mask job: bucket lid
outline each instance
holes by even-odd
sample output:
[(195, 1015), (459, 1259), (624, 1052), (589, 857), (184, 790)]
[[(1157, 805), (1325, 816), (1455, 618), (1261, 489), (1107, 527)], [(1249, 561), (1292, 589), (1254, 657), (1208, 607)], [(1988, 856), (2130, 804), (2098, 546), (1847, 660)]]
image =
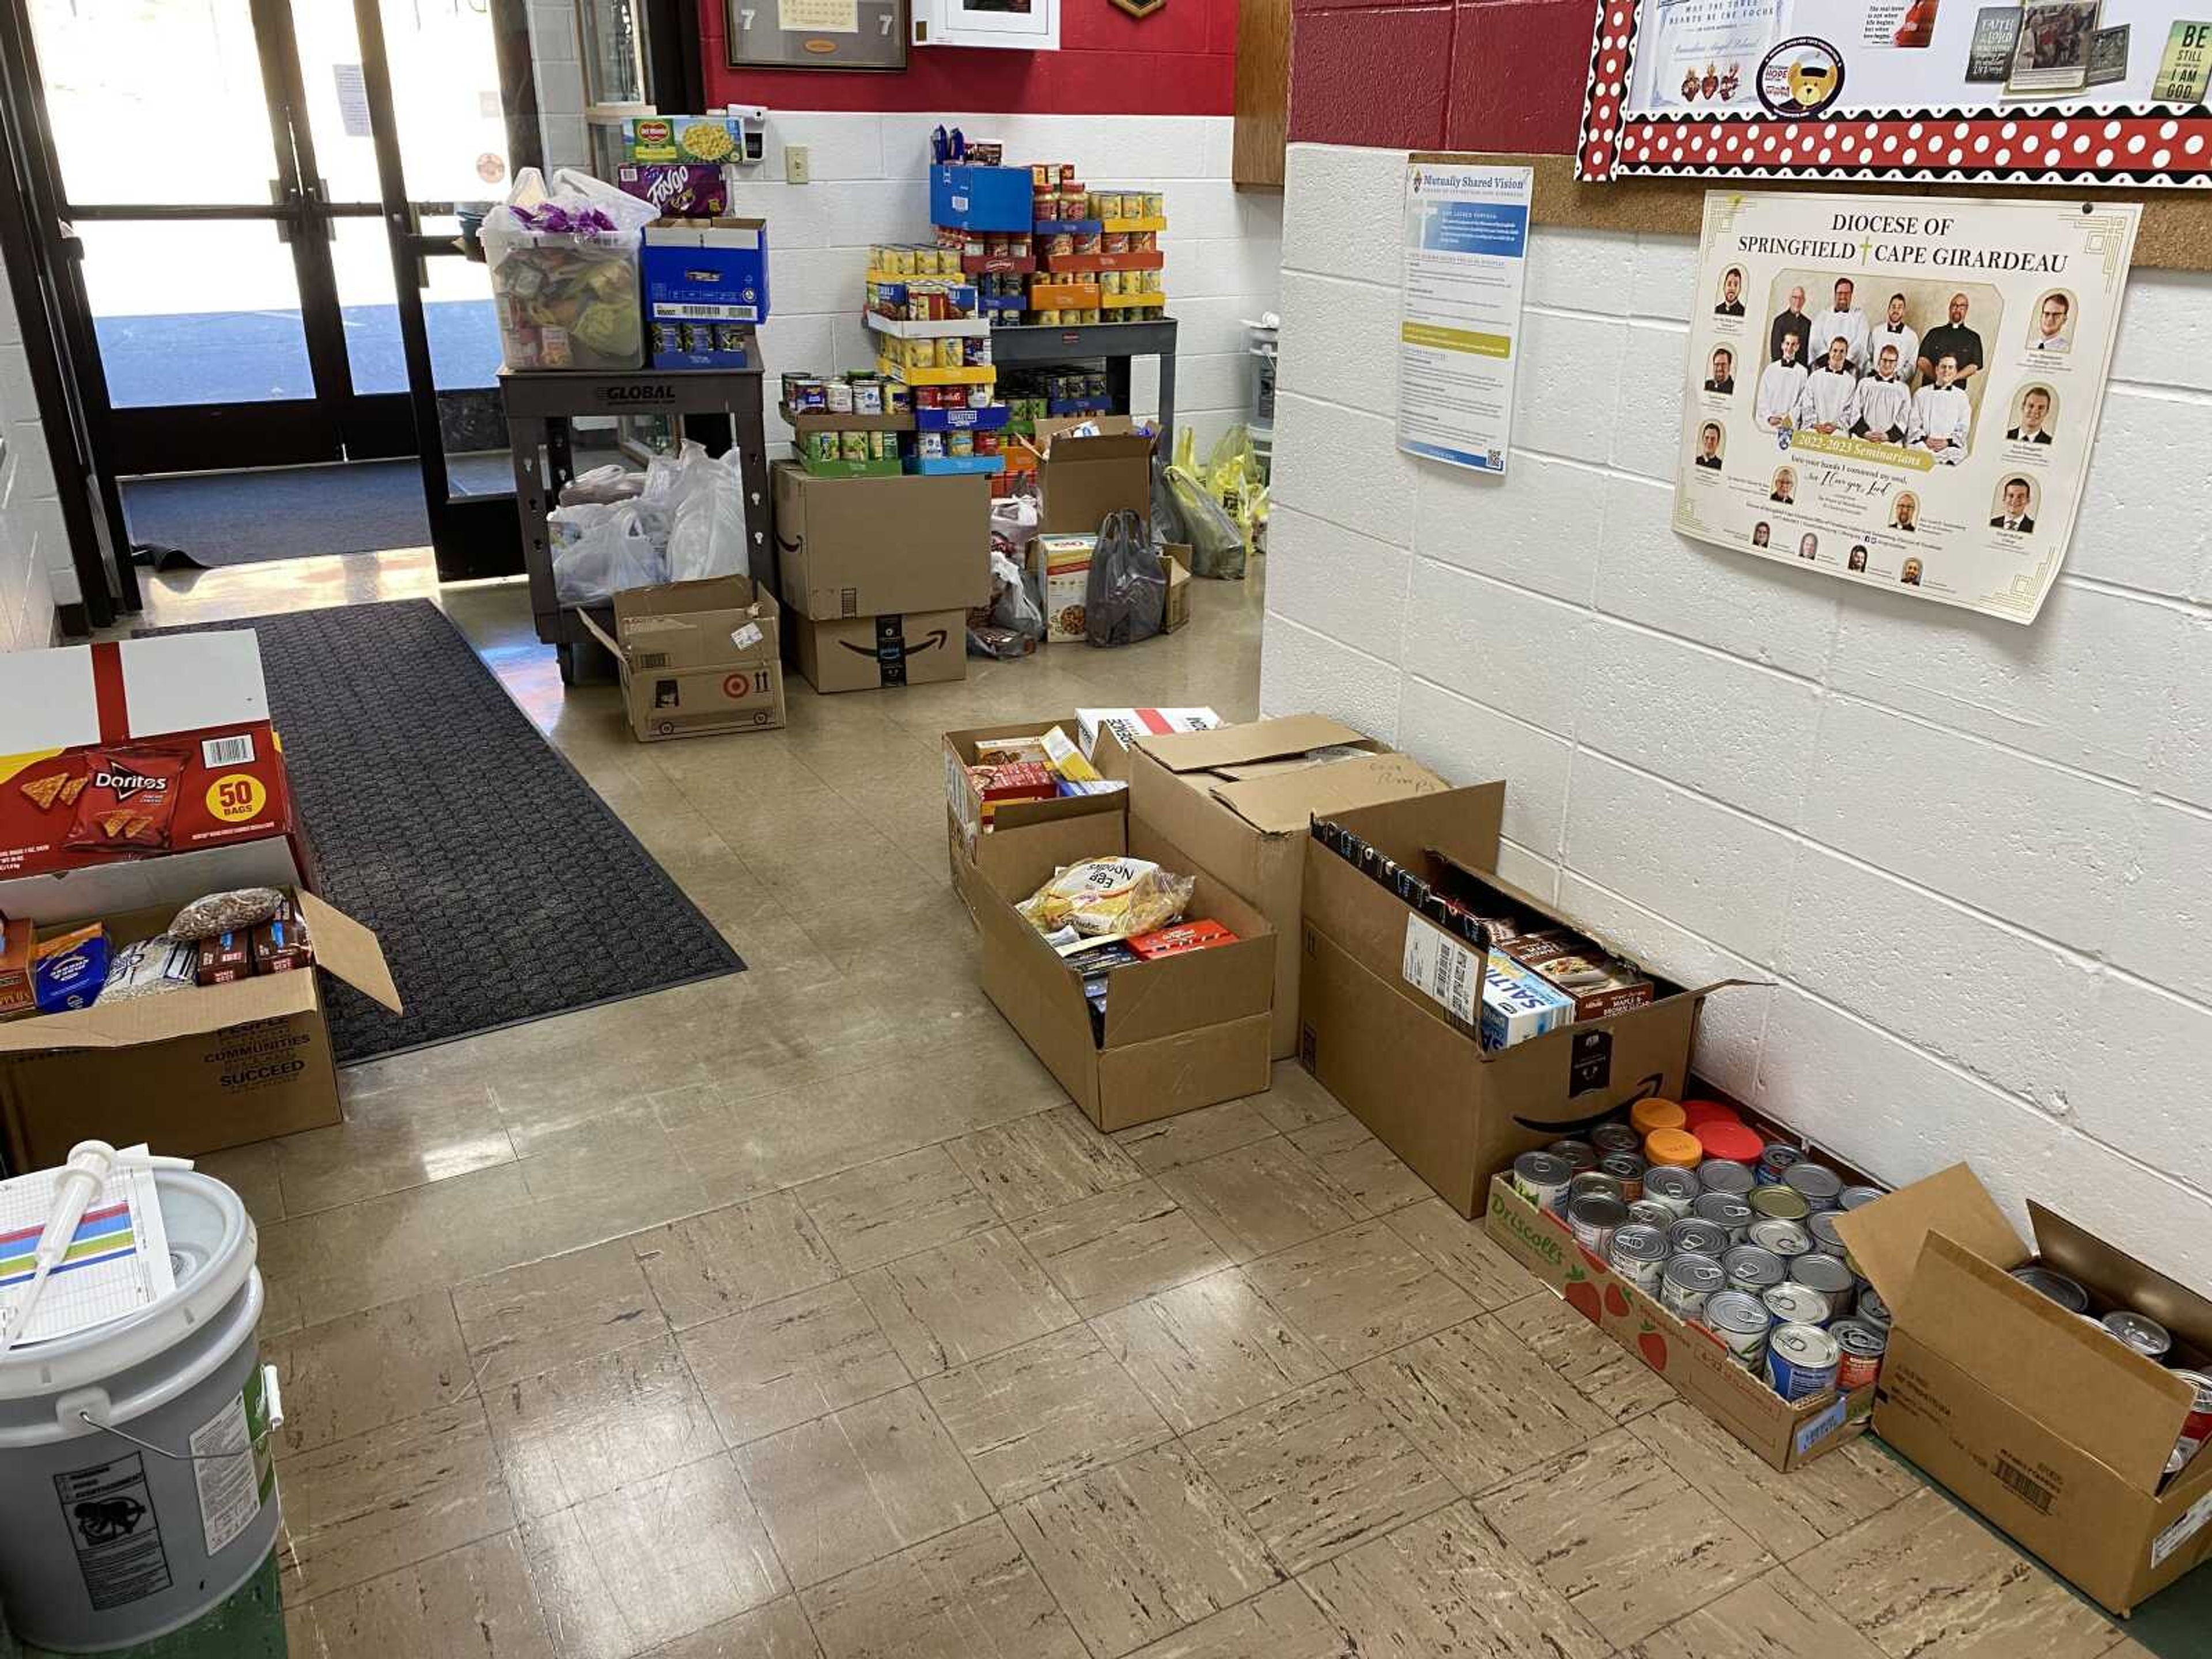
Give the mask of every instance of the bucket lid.
[(191, 1171), (159, 1170), (154, 1174), (176, 1286), (167, 1295), (125, 1316), (69, 1335), (13, 1349), (0, 1359), (0, 1400), (31, 1399), (101, 1383), (185, 1342), (232, 1300), (252, 1273), (257, 1252), (257, 1232), (241, 1201), (227, 1185), (210, 1176)]

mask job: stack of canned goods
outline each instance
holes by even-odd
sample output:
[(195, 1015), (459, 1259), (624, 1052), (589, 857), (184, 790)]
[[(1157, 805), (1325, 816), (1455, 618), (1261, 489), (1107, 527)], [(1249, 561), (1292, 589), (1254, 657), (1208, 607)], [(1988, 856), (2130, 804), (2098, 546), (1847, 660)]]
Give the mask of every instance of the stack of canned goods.
[(2100, 1314), (2093, 1311), (2091, 1293), (2080, 1281), (2047, 1265), (2030, 1264), (2012, 1269), (2012, 1277), (2149, 1361), (2167, 1368), (2193, 1388), (2196, 1400), (2165, 1470), (2168, 1477), (2179, 1472), (2212, 1438), (2212, 1364), (2194, 1368), (2182, 1364), (2171, 1332), (2155, 1318), (2119, 1304)]
[(1595, 1125), (1586, 1139), (1566, 1139), (1516, 1159), (1510, 1181), (1523, 1200), (1562, 1218), (1583, 1249), (1678, 1317), (1708, 1328), (1741, 1364), (1790, 1401), (1869, 1386), (1879, 1374), (1890, 1328), (1889, 1310), (1848, 1256), (1832, 1218), (1881, 1195), (1881, 1188), (1850, 1183), (1792, 1146), (1768, 1141), (1721, 1102), (1638, 1101), (1623, 1120)]
[(781, 400), (786, 410), (799, 413), (851, 413), (868, 415), (902, 413), (912, 406), (910, 390), (901, 382), (869, 372), (855, 371), (842, 376), (827, 376), (790, 371), (781, 375)]
[(879, 244), (871, 246), (869, 270), (884, 277), (960, 277), (963, 271), (961, 246), (910, 244)]

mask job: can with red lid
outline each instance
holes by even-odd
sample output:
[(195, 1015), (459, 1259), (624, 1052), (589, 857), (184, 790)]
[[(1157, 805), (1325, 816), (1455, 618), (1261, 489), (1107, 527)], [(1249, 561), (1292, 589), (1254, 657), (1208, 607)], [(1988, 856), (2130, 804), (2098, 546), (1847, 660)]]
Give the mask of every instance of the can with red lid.
[(1721, 1121), (1741, 1123), (1741, 1116), (1735, 1109), (1721, 1102), (1707, 1099), (1689, 1099), (1680, 1103), (1684, 1117), (1684, 1127), (1693, 1132), (1701, 1123)]
[(2176, 1370), (2173, 1374), (2195, 1388), (2194, 1405), (2184, 1425), (2166, 1470), (2169, 1474), (2176, 1473), (2191, 1462), (2212, 1437), (2212, 1375), (2199, 1371)]
[(1708, 1158), (1754, 1165), (1759, 1162), (1766, 1145), (1762, 1136), (1740, 1121), (1716, 1119), (1693, 1123), (1692, 1128)]

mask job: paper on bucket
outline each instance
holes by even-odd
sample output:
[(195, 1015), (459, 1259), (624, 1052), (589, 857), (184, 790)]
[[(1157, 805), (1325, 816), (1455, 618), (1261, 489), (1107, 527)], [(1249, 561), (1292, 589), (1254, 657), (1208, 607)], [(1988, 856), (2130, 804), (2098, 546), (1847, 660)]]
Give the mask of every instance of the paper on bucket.
[[(153, 1170), (119, 1161), (87, 1206), (62, 1262), (52, 1271), (25, 1330), (13, 1340), (15, 1348), (76, 1334), (133, 1313), (173, 1291), (175, 1284)], [(54, 1168), (0, 1182), (0, 1305), (13, 1306), (35, 1278), (35, 1251), (48, 1219), (58, 1202), (65, 1168)], [(124, 1158), (146, 1155), (146, 1146), (126, 1149)]]

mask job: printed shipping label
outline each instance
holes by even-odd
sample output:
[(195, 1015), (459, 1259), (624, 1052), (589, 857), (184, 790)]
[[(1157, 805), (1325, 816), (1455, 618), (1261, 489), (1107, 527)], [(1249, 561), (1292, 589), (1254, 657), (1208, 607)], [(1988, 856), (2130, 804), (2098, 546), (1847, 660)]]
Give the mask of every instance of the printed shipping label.
[(189, 1444), (197, 1459), (194, 1471), (208, 1555), (213, 1558), (253, 1523), (273, 1487), (274, 1474), (269, 1441), (269, 1424), (261, 1370), (255, 1369), (244, 1391), (191, 1435)]
[(1473, 950), (1454, 939), (1418, 916), (1407, 915), (1401, 971), (1404, 980), (1432, 999), (1462, 1022), (1474, 1025), (1477, 1019), (1477, 991), (1480, 977), (1478, 960)]
[(142, 1453), (54, 1476), (53, 1480), (90, 1604), (99, 1612), (122, 1607), (170, 1589), (173, 1580), (151, 1496), (146, 1483)]
[(732, 645), (740, 650), (745, 650), (761, 643), (764, 636), (757, 624), (748, 623), (732, 633), (731, 639)]
[(2153, 1569), (2159, 1567), (2212, 1520), (2212, 1492), (2207, 1492), (2176, 1521), (2153, 1540), (2150, 1553), (2150, 1564)]

